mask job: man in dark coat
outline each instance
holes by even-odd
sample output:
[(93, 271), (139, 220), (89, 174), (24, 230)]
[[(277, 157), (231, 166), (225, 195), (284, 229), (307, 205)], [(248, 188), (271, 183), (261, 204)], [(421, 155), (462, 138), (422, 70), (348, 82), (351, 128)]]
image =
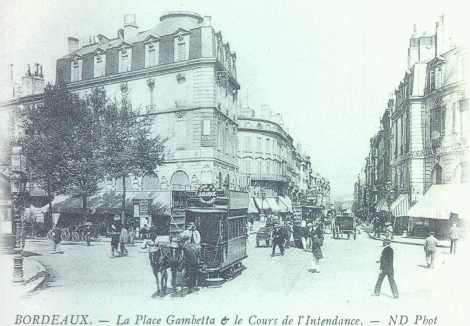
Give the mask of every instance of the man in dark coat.
[(384, 243), (385, 248), (383, 250), (380, 259), (380, 273), (375, 287), (374, 296), (380, 296), (381, 285), (386, 275), (388, 278), (394, 298), (397, 299), (399, 296), (397, 286), (394, 279), (393, 256), (393, 250), (390, 245), (392, 241), (388, 240), (385, 240)]
[(275, 255), (275, 250), (276, 246), (279, 246), (281, 253), (282, 257), (284, 254), (284, 248), (285, 234), (282, 228), (280, 228), (279, 224), (276, 223), (274, 227), (273, 236), (272, 255), (273, 258)]

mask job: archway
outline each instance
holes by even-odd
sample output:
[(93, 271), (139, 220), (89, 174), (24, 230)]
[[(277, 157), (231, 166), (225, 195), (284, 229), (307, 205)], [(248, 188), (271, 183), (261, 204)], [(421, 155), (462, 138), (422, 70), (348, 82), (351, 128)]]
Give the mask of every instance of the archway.
[(454, 172), (453, 179), (454, 183), (469, 183), (470, 181), (470, 165), (467, 161), (462, 161), (456, 168)]
[(145, 191), (155, 191), (160, 189), (160, 183), (158, 177), (155, 173), (149, 173), (145, 175), (142, 180), (142, 190)]
[(442, 180), (442, 167), (438, 164), (436, 164), (433, 169), (431, 176), (431, 184), (434, 185), (439, 185), (443, 183)]
[(190, 180), (188, 176), (185, 172), (181, 171), (176, 171), (171, 178), (170, 185), (172, 189), (176, 186), (176, 187), (180, 187), (189, 185), (190, 184)]
[[(122, 178), (117, 178), (115, 184), (115, 190), (118, 191), (123, 191), (123, 185)], [(128, 177), (126, 177), (125, 180), (126, 190), (132, 190), (132, 183), (130, 178)]]

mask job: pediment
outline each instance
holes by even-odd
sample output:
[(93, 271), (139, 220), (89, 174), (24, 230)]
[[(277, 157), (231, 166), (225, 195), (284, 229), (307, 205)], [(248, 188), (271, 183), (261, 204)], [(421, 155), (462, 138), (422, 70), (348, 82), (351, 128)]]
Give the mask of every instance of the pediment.
[(128, 48), (132, 48), (132, 45), (129, 43), (124, 41), (122, 42), (121, 42), (117, 48), (119, 49)]
[(160, 40), (159, 38), (151, 34), (149, 35), (144, 39), (143, 43), (147, 43), (156, 42)]
[(97, 47), (92, 53), (95, 55), (102, 55), (106, 54), (106, 51), (99, 47)]
[(432, 61), (431, 59), (430, 66), (438, 66), (446, 62), (447, 60), (444, 58), (440, 56), (435, 57)]
[(174, 36), (185, 35), (190, 33), (189, 31), (182, 28), (178, 28), (173, 34)]
[(70, 57), (71, 60), (77, 60), (82, 59), (82, 56), (76, 53), (72, 53)]

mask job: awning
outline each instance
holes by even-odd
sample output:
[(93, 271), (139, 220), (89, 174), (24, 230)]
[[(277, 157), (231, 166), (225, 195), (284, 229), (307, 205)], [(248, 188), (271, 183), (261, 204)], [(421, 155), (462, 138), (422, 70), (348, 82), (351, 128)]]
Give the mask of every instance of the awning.
[(262, 200), (261, 198), (254, 198), (257, 208), (261, 210), (266, 210), (271, 208), (266, 199)]
[(388, 207), (387, 203), (385, 199), (381, 199), (376, 206), (376, 211), (379, 212), (381, 211), (388, 212)]
[(391, 211), (393, 216), (398, 217), (407, 216), (408, 211), (410, 207), (409, 196), (408, 194), (402, 194), (392, 203), (391, 207)]
[(288, 207), (281, 199), (283, 197), (279, 196), (277, 200), (277, 203), (280, 209), (280, 212), (287, 213), (285, 212), (289, 212), (289, 208)]
[[(114, 192), (112, 193), (100, 193), (89, 198), (88, 199), (87, 206), (91, 213), (102, 214), (115, 214), (121, 209), (122, 201), (122, 192)], [(148, 199), (152, 205), (152, 210), (157, 210), (162, 214), (169, 214), (170, 196), (170, 191), (158, 191), (154, 192), (130, 192), (126, 193), (126, 210), (132, 210), (133, 208), (132, 203), (133, 199)], [(57, 196), (52, 202), (53, 212), (58, 213), (82, 213), (82, 199), (68, 196)], [(49, 209), (49, 204), (42, 207), (42, 212), (47, 212)]]
[(281, 209), (277, 203), (276, 198), (266, 198), (266, 200), (272, 210), (272, 211), (277, 212), (281, 211)]
[(408, 216), (435, 219), (441, 219), (446, 220), (450, 218), (451, 213), (458, 214), (458, 218), (463, 219), (470, 219), (470, 203), (469, 199), (470, 189), (470, 184), (447, 184), (445, 185), (432, 185), (430, 189), (425, 194), (414, 206), (410, 208), (407, 214)]
[(254, 198), (250, 198), (249, 201), (248, 209), (248, 213), (250, 213), (254, 214), (259, 213), (258, 209), (257, 209), (255, 204), (254, 202)]
[(291, 199), (287, 196), (281, 196), (279, 197), (282, 202), (287, 208), (287, 212), (293, 212), (293, 207)]

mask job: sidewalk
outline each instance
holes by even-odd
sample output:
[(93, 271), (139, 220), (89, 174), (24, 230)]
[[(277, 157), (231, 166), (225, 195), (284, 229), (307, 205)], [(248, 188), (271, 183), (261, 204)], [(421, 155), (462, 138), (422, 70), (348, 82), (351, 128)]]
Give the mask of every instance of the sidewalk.
[(0, 280), (0, 291), (2, 298), (11, 297), (18, 298), (26, 295), (32, 292), (45, 283), (48, 274), (44, 266), (33, 258), (31, 257), (24, 257), (23, 262), (23, 274), (24, 282), (18, 283), (13, 283), (13, 277), (14, 263), (13, 259), (15, 255), (0, 255), (0, 265), (2, 270)]
[[(425, 241), (425, 239), (419, 238), (415, 238), (406, 236), (398, 235), (393, 235), (393, 237), (391, 241), (393, 243), (399, 243), (413, 245), (423, 246)], [(438, 247), (443, 248), (450, 248), (450, 240), (438, 240)], [(362, 229), (363, 232), (366, 232), (371, 239), (382, 241), (386, 239), (385, 238), (382, 234), (380, 237), (376, 237), (370, 232), (366, 230)]]

